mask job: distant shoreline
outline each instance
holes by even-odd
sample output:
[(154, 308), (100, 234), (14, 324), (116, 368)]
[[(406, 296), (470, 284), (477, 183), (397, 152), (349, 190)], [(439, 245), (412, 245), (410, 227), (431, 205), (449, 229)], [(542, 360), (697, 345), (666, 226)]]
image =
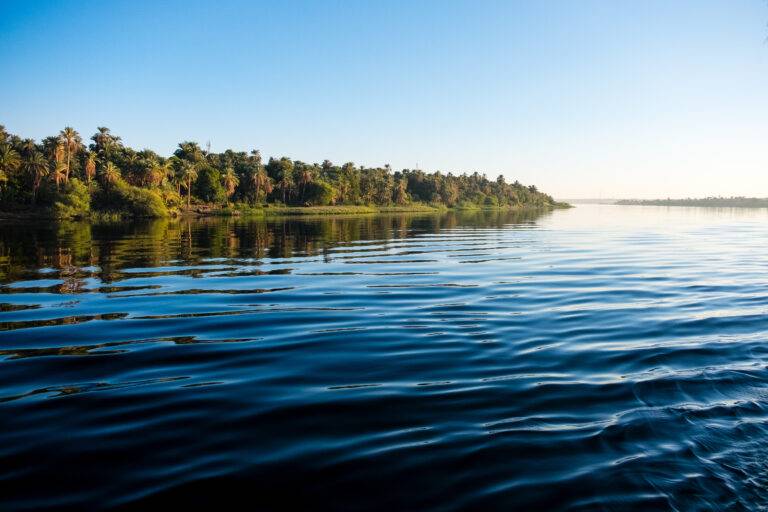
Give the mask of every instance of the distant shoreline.
[(618, 200), (613, 204), (620, 205), (659, 206), (705, 207), (729, 207), (752, 208), (768, 208), (768, 198), (728, 197), (710, 197), (695, 199), (690, 198), (682, 199), (666, 199), (644, 200)]

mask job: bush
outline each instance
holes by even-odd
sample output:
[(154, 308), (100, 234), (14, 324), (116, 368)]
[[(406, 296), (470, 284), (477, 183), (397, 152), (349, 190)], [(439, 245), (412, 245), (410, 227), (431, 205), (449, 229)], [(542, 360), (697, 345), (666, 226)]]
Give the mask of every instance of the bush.
[(206, 202), (213, 203), (222, 203), (226, 201), (226, 194), (221, 183), (221, 175), (219, 171), (210, 166), (205, 166), (199, 172), (193, 188), (194, 195)]
[(167, 217), (169, 212), (162, 198), (154, 191), (130, 185), (121, 180), (111, 185), (107, 188), (96, 193), (96, 206), (100, 211), (138, 217)]
[(74, 177), (69, 182), (64, 184), (61, 188), (55, 195), (53, 208), (54, 216), (58, 218), (81, 218), (89, 215), (91, 207), (90, 200), (90, 194), (86, 185)]
[(458, 209), (467, 210), (476, 210), (481, 208), (476, 204), (472, 202), (464, 200), (459, 203), (457, 207)]
[(132, 186), (128, 186), (128, 192), (126, 198), (130, 206), (129, 207), (134, 216), (145, 217), (167, 217), (169, 213), (161, 197), (156, 193), (150, 190)]
[(305, 203), (309, 205), (323, 206), (330, 205), (333, 201), (336, 191), (331, 185), (324, 181), (319, 180), (307, 184), (304, 191)]
[(163, 187), (156, 191), (156, 192), (161, 198), (165, 205), (170, 209), (176, 210), (185, 204), (183, 199), (176, 190), (170, 187)]

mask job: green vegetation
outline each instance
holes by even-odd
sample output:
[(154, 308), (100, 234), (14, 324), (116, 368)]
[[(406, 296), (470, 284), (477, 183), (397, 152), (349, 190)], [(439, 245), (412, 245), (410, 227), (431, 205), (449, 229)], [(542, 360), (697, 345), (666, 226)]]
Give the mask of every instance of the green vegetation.
[(74, 178), (60, 186), (58, 193), (54, 197), (53, 211), (56, 217), (63, 218), (77, 218), (87, 216), (90, 212), (91, 197), (88, 188), (81, 182), (78, 179)]
[(664, 206), (684, 206), (707, 207), (734, 207), (757, 208), (768, 208), (768, 198), (730, 197), (708, 197), (696, 199), (692, 198), (680, 199), (637, 200), (620, 200), (614, 204), (625, 205)]
[(74, 128), (66, 127), (56, 136), (47, 137), (39, 143), (10, 134), (0, 125), (0, 211), (22, 215), (26, 213), (62, 218), (166, 217), (181, 213), (223, 215), (241, 214), (276, 215), (347, 213), (372, 213), (384, 211), (435, 211), (443, 209), (551, 208), (565, 206), (531, 186), (506, 182), (503, 176), (491, 181), (478, 172), (458, 175), (405, 169), (394, 173), (388, 165), (375, 168), (359, 167), (350, 162), (337, 166), (327, 160), (320, 164), (309, 164), (285, 157), (271, 158), (264, 164), (259, 151), (214, 153), (202, 149), (196, 142), (182, 142), (171, 157), (163, 157), (148, 149), (137, 151), (126, 146), (107, 128), (99, 127), (87, 146)]

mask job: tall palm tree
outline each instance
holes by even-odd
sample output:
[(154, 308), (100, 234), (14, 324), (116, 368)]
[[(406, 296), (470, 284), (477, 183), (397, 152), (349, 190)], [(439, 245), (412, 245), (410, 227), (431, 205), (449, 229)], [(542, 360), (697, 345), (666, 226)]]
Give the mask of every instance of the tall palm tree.
[(120, 179), (121, 175), (120, 169), (111, 162), (107, 162), (102, 171), (102, 179), (106, 186), (111, 186), (115, 184)]
[(82, 140), (78, 132), (71, 127), (65, 127), (60, 133), (59, 137), (62, 145), (64, 146), (66, 153), (66, 168), (65, 181), (69, 180), (71, 169), (71, 164), (72, 158), (82, 147)]
[(239, 184), (239, 179), (235, 173), (233, 167), (227, 167), (225, 174), (223, 178), (224, 187), (228, 198), (230, 198), (234, 193), (238, 184)]
[(272, 183), (263, 166), (259, 166), (254, 172), (252, 176), (252, 182), (254, 186), (255, 190), (255, 196), (257, 203), (259, 200), (260, 193), (263, 188), (265, 195), (272, 192)]
[(136, 177), (139, 186), (148, 187), (153, 186), (154, 182), (154, 170), (159, 164), (158, 159), (154, 156), (150, 156), (146, 158), (141, 157), (138, 163)]
[(127, 150), (122, 164), (123, 166), (122, 170), (125, 174), (125, 180), (134, 185), (141, 185), (142, 178), (140, 168), (140, 157), (132, 150)]
[(97, 133), (93, 135), (92, 139), (95, 143), (103, 146), (106, 141), (111, 137), (110, 129), (106, 127), (97, 127)]
[(170, 156), (168, 160), (172, 162), (172, 173), (168, 175), (171, 182), (176, 188), (177, 193), (180, 198), (181, 196), (181, 188), (183, 183), (182, 172), (182, 165), (180, 160), (174, 156)]
[(162, 185), (166, 178), (172, 174), (173, 170), (173, 166), (172, 161), (166, 160), (162, 163), (154, 159), (149, 171), (149, 182), (151, 186), (158, 187)]
[(192, 182), (196, 180), (198, 174), (197, 165), (187, 161), (182, 164), (181, 174), (182, 178), (185, 183), (185, 187), (187, 191), (187, 207), (189, 208), (191, 204), (191, 197), (192, 193), (191, 190)]
[(54, 171), (54, 179), (58, 190), (60, 183), (66, 181), (67, 175), (67, 168), (65, 160), (66, 151), (64, 145), (60, 142), (58, 142), (53, 150), (53, 158), (55, 166)]
[(30, 138), (22, 140), (20, 148), (21, 148), (21, 153), (23, 157), (28, 157), (38, 150), (34, 140)]
[(259, 150), (255, 149), (250, 152), (251, 156), (250, 158), (257, 168), (261, 167), (262, 165), (262, 158)]
[(28, 155), (24, 161), (23, 166), (26, 172), (31, 176), (33, 188), (33, 197), (32, 201), (35, 205), (38, 190), (43, 179), (49, 172), (48, 162), (44, 156), (44, 155), (38, 152), (35, 152)]
[(395, 202), (399, 205), (404, 205), (407, 201), (407, 185), (408, 183), (407, 178), (403, 177), (397, 180), (397, 184), (395, 192)]
[(204, 154), (202, 150), (196, 142), (186, 141), (178, 144), (178, 148), (175, 152), (176, 156), (194, 163), (198, 162), (204, 158)]
[(278, 183), (282, 192), (283, 203), (286, 204), (286, 198), (294, 184), (293, 175), (294, 167), (292, 161), (287, 158), (281, 158), (279, 162), (277, 177)]
[(0, 147), (0, 188), (10, 179), (11, 174), (17, 170), (21, 164), (21, 161), (19, 153), (9, 145), (3, 143)]
[(88, 185), (94, 177), (96, 173), (96, 153), (90, 152), (86, 158), (85, 169), (85, 174)]
[(312, 183), (313, 179), (312, 169), (307, 165), (303, 165), (299, 173), (298, 179), (298, 183), (301, 188), (301, 199), (303, 203), (305, 197), (306, 185)]
[(55, 183), (57, 191), (59, 190), (61, 183), (66, 181), (66, 163), (63, 161), (56, 161), (54, 164), (53, 179)]

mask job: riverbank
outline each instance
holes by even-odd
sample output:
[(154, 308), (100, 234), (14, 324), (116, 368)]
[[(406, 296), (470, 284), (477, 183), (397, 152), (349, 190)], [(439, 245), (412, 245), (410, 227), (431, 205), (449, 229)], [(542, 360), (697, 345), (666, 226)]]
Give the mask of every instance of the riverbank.
[(729, 208), (733, 207), (744, 208), (768, 208), (768, 198), (744, 197), (710, 197), (706, 198), (667, 199), (645, 200), (620, 200), (613, 203), (619, 205), (646, 206), (668, 206)]
[[(187, 217), (257, 217), (302, 216), (352, 215), (366, 215), (404, 213), (417, 213), (426, 214), (453, 211), (475, 211), (540, 210), (569, 208), (573, 207), (565, 202), (546, 206), (523, 205), (498, 207), (486, 207), (466, 206), (450, 208), (416, 203), (407, 205), (391, 206), (344, 205), (326, 206), (281, 206), (269, 205), (261, 207), (242, 205), (221, 206), (209, 204), (197, 204), (190, 207), (170, 211), (168, 217), (172, 218)], [(0, 210), (0, 220), (54, 220), (77, 219), (99, 221), (117, 221), (137, 217), (133, 215), (94, 210), (82, 215), (71, 217), (61, 217), (53, 208), (28, 208), (4, 211)]]
[(293, 216), (318, 215), (348, 215), (394, 213), (437, 213), (447, 211), (447, 207), (437, 207), (421, 204), (416, 204), (397, 206), (338, 205), (332, 206), (281, 206), (269, 205), (261, 207), (254, 207), (243, 205), (220, 206), (207, 204), (195, 205), (188, 209), (182, 209), (177, 213), (181, 216)]

